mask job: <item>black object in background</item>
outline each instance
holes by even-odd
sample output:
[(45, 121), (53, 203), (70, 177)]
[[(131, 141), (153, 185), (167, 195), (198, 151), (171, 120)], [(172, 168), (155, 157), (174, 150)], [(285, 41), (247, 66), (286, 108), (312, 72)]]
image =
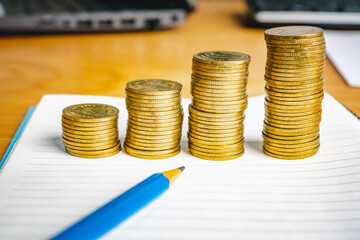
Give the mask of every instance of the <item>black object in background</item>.
[(123, 31), (146, 30), (163, 29), (175, 27), (183, 23), (190, 12), (194, 10), (194, 1), (186, 0), (103, 0), (0, 0), (0, 32), (76, 32), (109, 31)]
[(360, 29), (360, 0), (246, 0), (250, 11), (250, 18), (255, 25), (264, 27), (286, 25), (314, 25), (326, 28), (349, 29)]

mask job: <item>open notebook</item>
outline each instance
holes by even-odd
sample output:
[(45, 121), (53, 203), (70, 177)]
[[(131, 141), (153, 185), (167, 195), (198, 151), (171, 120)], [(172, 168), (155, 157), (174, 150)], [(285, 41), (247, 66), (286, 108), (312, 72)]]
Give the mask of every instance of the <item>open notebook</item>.
[(321, 125), (321, 145), (319, 153), (313, 157), (301, 160), (280, 160), (269, 157), (262, 153), (262, 124), (264, 116), (263, 97), (250, 98), (245, 121), (245, 156), (235, 160), (221, 162), (202, 160), (188, 154), (186, 137), (187, 125), (187, 106), (191, 100), (183, 99), (183, 106), (185, 114), (183, 132), (182, 151), (178, 156), (163, 160), (147, 160), (134, 158), (122, 152), (110, 158), (98, 159), (80, 159), (65, 153), (61, 140), (61, 114), (64, 107), (72, 104), (88, 102), (104, 103), (114, 105), (120, 109), (119, 130), (122, 143), (125, 135), (127, 115), (124, 98), (72, 95), (45, 95), (42, 99), (0, 175), (0, 239), (45, 239), (59, 231), (145, 178), (154, 173), (185, 165), (186, 169), (168, 192), (112, 231), (105, 235), (103, 239), (300, 239), (353, 240), (360, 239), (360, 121), (330, 96), (326, 94), (323, 104), (323, 119)]

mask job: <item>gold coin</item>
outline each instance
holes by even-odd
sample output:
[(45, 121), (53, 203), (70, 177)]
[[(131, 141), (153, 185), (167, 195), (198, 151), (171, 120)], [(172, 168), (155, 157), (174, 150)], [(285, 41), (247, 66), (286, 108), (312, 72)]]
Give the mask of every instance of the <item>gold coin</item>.
[(300, 81), (287, 81), (273, 80), (269, 78), (265, 77), (266, 84), (272, 85), (275, 86), (282, 86), (286, 87), (291, 86), (306, 86), (306, 88), (309, 84), (322, 83), (323, 83), (323, 78), (317, 79), (308, 80)]
[(199, 78), (193, 77), (192, 78), (192, 82), (197, 83), (204, 84), (212, 86), (229, 86), (233, 85), (239, 87), (237, 86), (241, 86), (246, 85), (247, 81), (247, 79), (245, 80), (236, 80), (222, 81), (204, 80)]
[(107, 139), (111, 139), (118, 136), (118, 135), (117, 131), (105, 134), (93, 135), (79, 135), (68, 133), (63, 131), (63, 136), (64, 136), (70, 139), (77, 139), (90, 140), (94, 140), (98, 139), (100, 141), (102, 138), (103, 140), (101, 141), (106, 141)]
[(131, 92), (126, 89), (125, 90), (125, 95), (126, 97), (130, 97), (139, 99), (156, 100), (160, 100), (171, 99), (178, 98), (182, 95), (179, 93), (181, 92), (172, 94), (164, 95), (145, 95)]
[(294, 154), (296, 155), (302, 152), (310, 151), (314, 149), (318, 149), (320, 145), (319, 141), (318, 143), (310, 146), (301, 147), (299, 146), (295, 148), (289, 148), (275, 147), (266, 143), (264, 143), (263, 147), (268, 151), (273, 153), (280, 154), (288, 154), (292, 155)]
[(218, 157), (213, 156), (209, 156), (201, 154), (202, 153), (193, 149), (189, 149), (189, 152), (194, 156), (203, 159), (208, 160), (219, 161), (223, 161), (236, 159), (241, 157), (244, 153), (244, 151), (240, 152), (240, 153), (230, 156), (216, 156)]
[(189, 111), (189, 114), (195, 114), (203, 117), (216, 118), (221, 118), (225, 119), (230, 118), (240, 118), (244, 117), (244, 113), (233, 112), (231, 113), (213, 113), (205, 112), (196, 108), (191, 104), (190, 103), (188, 107)]
[(131, 92), (134, 93), (145, 95), (152, 95), (150, 96), (157, 95), (164, 95), (175, 94), (180, 92), (183, 86), (179, 83), (174, 81), (157, 79), (146, 79), (144, 80), (139, 80), (131, 81), (126, 84), (126, 89)]
[(309, 89), (318, 87), (322, 87), (324, 83), (322, 79), (319, 79), (319, 80), (312, 83), (303, 84), (295, 85), (296, 84), (290, 85), (279, 85), (284, 83), (283, 82), (277, 81), (266, 81), (266, 86), (275, 88), (280, 89), (284, 89), (283, 91), (295, 90), (302, 89)]
[(310, 157), (314, 155), (318, 152), (318, 149), (313, 149), (312, 151), (308, 151), (298, 155), (291, 155), (293, 154), (284, 155), (280, 154), (272, 153), (268, 151), (264, 148), (263, 147), (263, 152), (267, 155), (271, 157), (278, 158), (278, 159), (293, 160), (302, 159)]
[(282, 68), (289, 69), (311, 69), (311, 70), (315, 69), (315, 71), (322, 71), (324, 68), (324, 64), (325, 62), (323, 61), (315, 63), (291, 63), (289, 60), (287, 64), (277, 63), (274, 62), (274, 61), (267, 59), (266, 65), (269, 66), (280, 69)]
[(194, 121), (199, 122), (210, 122), (211, 124), (215, 124), (215, 125), (219, 124), (220, 125), (227, 124), (233, 122), (237, 122), (241, 123), (244, 121), (244, 117), (230, 118), (225, 119), (221, 118), (215, 118), (203, 117), (195, 114), (191, 114), (190, 112), (190, 116)]
[[(238, 144), (238, 146), (231, 148), (227, 148), (225, 147), (221, 149), (205, 148), (204, 147), (195, 145), (191, 143), (188, 144), (189, 149), (198, 150), (196, 151), (210, 153), (216, 154), (221, 153), (237, 152), (243, 150), (244, 148), (243, 144)], [(225, 144), (224, 146), (226, 146)]]
[(228, 65), (219, 64), (215, 64), (207, 62), (200, 62), (193, 58), (192, 61), (192, 66), (197, 68), (201, 68), (219, 70), (233, 70), (231, 71), (238, 70), (242, 70), (247, 68), (250, 62), (246, 62), (242, 64)]
[(196, 98), (193, 98), (193, 105), (195, 106), (194, 102), (205, 105), (220, 106), (233, 106), (231, 105), (239, 106), (247, 103), (247, 94), (245, 97), (239, 100), (231, 101), (217, 101), (217, 99), (212, 100), (214, 101), (209, 100), (205, 100)]
[(143, 139), (147, 141), (153, 141), (155, 142), (159, 140), (165, 140), (170, 141), (174, 139), (177, 139), (182, 136), (180, 130), (179, 132), (157, 135), (150, 135), (148, 132), (144, 131), (141, 134), (140, 132), (130, 128), (127, 128), (126, 138), (127, 137), (129, 137), (139, 139), (137, 140)]
[(178, 143), (166, 144), (161, 143), (161, 144), (146, 143), (142, 143), (131, 141), (131, 139), (126, 139), (125, 142), (126, 145), (132, 148), (140, 150), (156, 151), (160, 151), (164, 150), (173, 149), (177, 147), (179, 147), (179, 145)]
[(179, 115), (173, 118), (165, 119), (160, 118), (156, 119), (148, 119), (144, 117), (140, 118), (129, 115), (128, 118), (129, 119), (133, 121), (140, 122), (140, 123), (157, 124), (172, 124), (178, 122), (182, 122), (183, 120), (183, 116), (181, 115)]
[[(227, 68), (217, 67), (217, 65), (201, 64), (199, 64), (195, 61), (193, 61), (192, 68), (193, 71), (205, 72), (210, 73), (222, 73), (233, 74), (237, 75), (239, 74), (241, 75), (245, 73), (248, 73), (248, 66), (246, 65), (243, 67), (239, 67)], [(206, 75), (208, 74), (203, 74)]]
[(290, 117), (295, 119), (293, 120), (297, 120), (302, 118), (300, 117), (311, 115), (321, 111), (321, 106), (320, 108), (310, 109), (306, 111), (300, 111), (292, 112), (288, 110), (284, 110), (274, 109), (270, 108), (265, 105), (265, 113), (268, 115), (281, 117), (285, 118), (289, 118)]
[(80, 147), (93, 147), (108, 146), (118, 141), (118, 138), (111, 139), (110, 141), (94, 142), (86, 141), (80, 142), (76, 141), (72, 141), (64, 137), (63, 136), (62, 140), (64, 144), (69, 145)]
[(293, 53), (313, 51), (324, 52), (326, 51), (326, 49), (325, 45), (321, 45), (310, 47), (305, 47), (289, 48), (285, 48), (281, 46), (282, 47), (270, 46), (268, 44), (267, 49), (270, 52), (282, 52)]
[(245, 89), (246, 87), (246, 81), (245, 83), (237, 84), (219, 85), (211, 85), (208, 83), (201, 83), (193, 81), (191, 81), (191, 84), (201, 88), (219, 89), (235, 89), (233, 88), (240, 89)]
[(180, 99), (177, 99), (179, 100), (175, 102), (161, 103), (145, 103), (137, 102), (127, 99), (126, 100), (126, 104), (131, 107), (136, 107), (149, 108), (153, 108), (158, 109), (170, 107), (177, 108), (179, 108), (181, 105)]
[(212, 72), (202, 71), (198, 69), (192, 68), (192, 74), (195, 76), (202, 78), (202, 76), (213, 77), (218, 77), (225, 78), (230, 77), (230, 78), (234, 77), (241, 78), (247, 78), (249, 74), (249, 72), (248, 71), (244, 72), (237, 73), (233, 72), (223, 71), (225, 72)]
[(210, 96), (202, 95), (202, 93), (198, 95), (199, 91), (193, 90), (191, 90), (191, 93), (193, 97), (193, 99), (198, 99), (206, 101), (214, 101), (221, 102), (226, 101), (224, 102), (237, 101), (242, 100), (243, 98), (247, 96), (245, 90), (243, 94), (239, 94), (233, 95), (232, 93), (229, 97), (229, 94), (223, 94), (219, 96), (219, 94), (210, 94)]
[(269, 41), (266, 41), (266, 44), (268, 48), (276, 48), (276, 47), (292, 49), (305, 48), (314, 48), (316, 47), (321, 48), (325, 46), (326, 45), (324, 40), (320, 40), (316, 41), (312, 41), (308, 43), (289, 43), (285, 41), (280, 42), (282, 43), (277, 43)]
[(138, 151), (129, 147), (124, 144), (124, 149), (129, 155), (140, 158), (145, 159), (164, 159), (169, 158), (175, 156), (180, 153), (181, 150), (180, 147), (176, 150), (172, 152), (164, 154), (150, 155), (147, 153), (151, 151)]
[(188, 134), (188, 138), (189, 142), (193, 143), (197, 145), (206, 146), (226, 145), (228, 145), (235, 144), (241, 141), (237, 140), (239, 139), (228, 140), (224, 141), (226, 140), (220, 142), (216, 142), (212, 141), (212, 142), (206, 140), (202, 140), (194, 137), (192, 135)]
[(281, 52), (267, 51), (267, 54), (272, 56), (289, 57), (311, 57), (326, 56), (326, 51), (322, 50), (316, 50), (314, 51), (299, 52), (291, 53), (285, 52)]
[(177, 115), (181, 115), (182, 113), (182, 107), (175, 109), (174, 110), (154, 112), (152, 111), (144, 111), (133, 109), (128, 109), (129, 116), (131, 113), (131, 115), (140, 117), (141, 116), (146, 116), (147, 119), (148, 115), (150, 117), (158, 117), (165, 118), (170, 115), (173, 116)]
[(265, 70), (265, 77), (270, 78), (274, 80), (287, 81), (298, 81), (309, 80), (316, 78), (318, 79), (324, 76), (323, 75), (321, 72), (312, 75), (308, 74), (282, 73), (271, 71)]
[(302, 105), (300, 101), (299, 104), (300, 105), (289, 105), (277, 104), (270, 102), (265, 98), (265, 103), (266, 107), (267, 107), (274, 110), (274, 111), (278, 110), (283, 111), (300, 112), (302, 112), (315, 109), (320, 109), (321, 107), (321, 101), (317, 102), (307, 105)]
[(315, 76), (318, 75), (323, 72), (324, 68), (324, 64), (320, 66), (302, 67), (296, 67), (298, 68), (284, 66), (282, 65), (279, 67), (274, 66), (272, 63), (268, 63), (267, 61), (265, 69), (266, 73), (269, 73), (276, 72), (272, 75), (283, 75), (290, 74), (294, 75), (295, 74), (299, 74), (303, 75), (305, 74), (310, 75), (314, 74)]
[(108, 127), (113, 126), (113, 127), (117, 126), (118, 119), (116, 118), (112, 120), (103, 122), (89, 122), (91, 123), (85, 122), (81, 122), (73, 121), (68, 119), (64, 116), (62, 116), (62, 122), (63, 122), (69, 125), (81, 127), (90, 127), (88, 128), (95, 127)]
[(241, 105), (217, 105), (219, 106), (214, 105), (210, 105), (198, 103), (197, 101), (193, 101), (193, 103), (192, 103), (194, 107), (200, 110), (211, 113), (219, 113), (238, 112), (242, 112), (246, 109), (247, 105), (247, 103), (245, 103)]
[(81, 136), (81, 134), (79, 139), (79, 135), (67, 135), (67, 134), (63, 132), (63, 138), (65, 138), (65, 139), (73, 142), (86, 143), (97, 143), (110, 141), (114, 141), (119, 138), (117, 133), (115, 133), (111, 135), (105, 134), (107, 135), (93, 136)]
[(325, 40), (324, 36), (317, 36), (319, 37), (315, 37), (306, 39), (289, 39), (283, 40), (285, 39), (280, 40), (278, 39), (266, 38), (266, 42), (268, 43), (280, 45), (285, 44), (290, 45), (294, 44), (295, 45), (301, 44), (299, 45), (313, 45), (314, 41), (315, 43), (320, 42), (325, 42)]
[(119, 110), (116, 108), (112, 106), (104, 104), (99, 104), (87, 103), (85, 104), (78, 104), (69, 106), (63, 109), (63, 116), (70, 120), (81, 122), (103, 122), (112, 120), (117, 118)]
[(325, 52), (322, 54), (313, 55), (295, 56), (288, 56), (276, 55), (271, 52), (267, 52), (267, 58), (274, 59), (274, 60), (278, 60), (287, 61), (285, 60), (294, 61), (299, 61), (316, 60), (321, 60), (325, 61), (326, 60), (326, 56)]
[(274, 124), (293, 125), (303, 124), (307, 123), (311, 123), (322, 120), (321, 119), (321, 111), (320, 113), (312, 115), (306, 119), (302, 118), (304, 119), (299, 120), (295, 118), (295, 119), (291, 117), (281, 117), (274, 115), (269, 114), (265, 114), (265, 120), (266, 120), (270, 123)]
[(179, 144), (181, 139), (181, 135), (177, 135), (171, 138), (154, 139), (148, 140), (150, 139), (145, 139), (141, 138), (142, 136), (138, 137), (140, 136), (132, 134), (127, 134), (125, 139), (133, 143), (140, 144), (159, 144), (157, 145), (163, 144), (161, 145), (168, 144)]
[(221, 94), (233, 94), (244, 93), (246, 90), (246, 88), (240, 88), (226, 89), (222, 89), (204, 88), (200, 87), (194, 84), (192, 84), (191, 88), (194, 90), (199, 91), (205, 93), (216, 94), (220, 93)]
[(275, 142), (270, 138), (264, 138), (264, 144), (267, 145), (277, 148), (282, 149), (293, 149), (291, 150), (298, 149), (302, 149), (305, 147), (309, 147), (313, 148), (315, 146), (319, 145), (320, 141), (320, 139), (319, 134), (316, 138), (306, 142), (293, 144), (289, 143), (290, 142), (283, 144), (285, 143), (281, 143)]
[(181, 95), (177, 95), (177, 96), (172, 98), (158, 99), (149, 99), (137, 98), (130, 96), (126, 96), (126, 100), (128, 100), (132, 102), (135, 102), (145, 104), (160, 104), (177, 103), (181, 102)]
[(224, 134), (238, 132), (242, 132), (243, 130), (243, 126), (242, 124), (238, 126), (235, 129), (234, 127), (227, 129), (221, 129), (211, 128), (211, 125), (205, 125), (199, 126), (199, 124), (195, 124), (189, 123), (189, 130), (194, 129), (194, 130), (206, 133), (219, 134)]
[(178, 112), (174, 114), (164, 115), (147, 115), (147, 113), (144, 115), (143, 113), (136, 111), (130, 111), (128, 112), (128, 116), (132, 118), (138, 118), (150, 120), (158, 120), (160, 119), (166, 121), (166, 120), (171, 121), (172, 121), (175, 119), (179, 118), (183, 116), (183, 114), (182, 110), (179, 110)]
[(91, 156), (103, 154), (118, 152), (117, 151), (122, 148), (119, 141), (116, 146), (107, 149), (101, 150), (91, 150), (93, 151), (87, 150), (78, 150), (70, 147), (70, 145), (67, 145), (66, 147), (66, 151), (71, 154), (75, 154), (83, 156)]
[(142, 111), (149, 112), (162, 112), (171, 111), (175, 111), (180, 109), (180, 107), (179, 105), (164, 107), (141, 107), (128, 104), (126, 106), (128, 110)]
[(135, 121), (129, 118), (128, 121), (128, 123), (131, 123), (131, 125), (135, 125), (143, 127), (152, 128), (163, 128), (161, 129), (168, 127), (172, 127), (170, 128), (182, 126), (182, 119), (180, 119), (180, 121), (164, 123), (146, 123)]
[(210, 51), (206, 52), (202, 52), (196, 53), (193, 55), (193, 59), (199, 62), (216, 65), (235, 66), (247, 64), (250, 62), (251, 58), (249, 55), (243, 53), (226, 51)]
[(115, 155), (121, 151), (121, 150), (120, 146), (118, 149), (113, 152), (101, 154), (87, 155), (78, 154), (73, 152), (67, 152), (70, 154), (76, 157), (85, 158), (93, 159), (98, 158), (104, 158), (109, 157)]
[(164, 127), (146, 127), (137, 125), (130, 122), (128, 122), (127, 126), (133, 130), (134, 129), (143, 131), (156, 132), (166, 132), (170, 131), (175, 132), (180, 131), (182, 126), (182, 123), (177, 125)]
[(269, 126), (268, 124), (264, 123), (264, 128), (262, 129), (268, 133), (270, 133), (275, 135), (288, 136), (301, 135), (305, 135), (313, 133), (313, 132), (318, 131), (319, 127), (318, 126), (314, 126), (306, 128), (295, 129), (285, 128), (280, 128)]
[(307, 143), (312, 141), (318, 137), (319, 137), (319, 135), (318, 133), (314, 134), (310, 134), (301, 139), (293, 140), (285, 139), (285, 137), (282, 137), (282, 139), (275, 138), (271, 137), (269, 137), (266, 133), (262, 132), (262, 134), (264, 141), (266, 141), (271, 142), (275, 144), (290, 145), (294, 145)]
[(191, 77), (194, 78), (202, 79), (203, 80), (217, 81), (221, 82), (220, 81), (226, 82), (227, 81), (238, 81), (242, 82), (243, 81), (247, 81), (247, 76), (246, 75), (238, 77), (239, 76), (233, 76), (221, 77), (209, 76), (197, 74), (192, 74)]
[(297, 123), (290, 124), (293, 122), (288, 122), (288, 124), (283, 124), (269, 121), (266, 117), (264, 121), (267, 125), (268, 125), (272, 127), (279, 128), (294, 129), (298, 129), (314, 127), (318, 127), (318, 126), (320, 123), (321, 119), (317, 119), (316, 121), (305, 123), (301, 123), (295, 124)]
[(81, 127), (79, 126), (66, 124), (65, 122), (62, 122), (62, 126), (66, 128), (67, 129), (75, 130), (80, 131), (98, 131), (110, 129), (114, 129), (115, 126), (117, 129), (117, 126), (111, 125), (100, 126), (94, 127)]
[(266, 96), (265, 99), (269, 102), (271, 102), (275, 104), (284, 105), (288, 106), (289, 105), (296, 106), (301, 104), (302, 105), (315, 105), (320, 104), (323, 98), (323, 96), (318, 97), (313, 99), (300, 101), (292, 101), (282, 100), (278, 100), (271, 98), (270, 98)]
[(242, 135), (227, 137), (222, 137), (218, 136), (214, 137), (208, 137), (196, 134), (192, 131), (189, 131), (188, 134), (188, 136), (191, 136), (197, 139), (206, 141), (217, 142), (225, 142), (230, 141), (239, 142), (243, 137)]
[(231, 151), (220, 151), (216, 153), (210, 152), (210, 153), (202, 151), (200, 151), (197, 149), (190, 147), (192, 146), (191, 144), (189, 148), (190, 154), (192, 151), (196, 151), (199, 154), (203, 156), (210, 157), (224, 157), (237, 155), (243, 152), (245, 150), (243, 149), (244, 148)]
[(189, 131), (191, 133), (194, 135), (208, 137), (216, 138), (215, 137), (225, 138), (229, 137), (228, 138), (239, 136), (243, 136), (243, 129), (238, 129), (240, 130), (228, 133), (224, 133), (222, 134), (214, 133), (202, 132), (197, 130), (193, 128), (190, 128)]
[(268, 89), (272, 91), (278, 92), (282, 92), (290, 94), (291, 93), (303, 93), (304, 95), (311, 94), (315, 92), (317, 92), (323, 90), (323, 85), (320, 85), (313, 87), (294, 89), (282, 89), (280, 88), (267, 85), (266, 85), (265, 89)]
[(296, 93), (291, 93), (281, 92), (278, 90), (272, 89), (270, 90), (266, 85), (265, 87), (266, 93), (269, 95), (276, 96), (274, 97), (291, 98), (295, 98), (308, 97), (312, 96), (317, 93), (322, 92), (323, 92), (323, 89), (322, 89), (315, 91), (307, 91)]
[(196, 95), (199, 99), (201, 95), (202, 96), (207, 97), (212, 97), (218, 99), (225, 99), (222, 101), (228, 101), (233, 98), (234, 99), (240, 100), (246, 97), (246, 90), (235, 92), (227, 92), (221, 93), (217, 92), (217, 93), (203, 91), (202, 89), (198, 90), (197, 90), (192, 87), (191, 89), (191, 93), (194, 97)]
[(80, 146), (68, 144), (65, 144), (66, 148), (70, 148), (75, 150), (90, 151), (100, 151), (115, 147), (117, 145), (121, 142), (119, 141), (115, 142), (112, 142), (114, 143), (108, 145), (92, 146), (94, 145), (86, 146)]
[(225, 125), (214, 125), (213, 122), (205, 123), (207, 122), (198, 122), (194, 121), (190, 116), (189, 118), (189, 123), (191, 126), (192, 127), (196, 127), (205, 129), (222, 130), (227, 129), (238, 128), (242, 127), (242, 124), (238, 122), (237, 122), (233, 124), (228, 124), (224, 126)]
[(104, 130), (87, 131), (75, 130), (67, 128), (63, 126), (62, 127), (63, 132), (65, 132), (72, 135), (72, 134), (77, 135), (84, 135), (89, 136), (97, 135), (110, 134), (114, 132), (117, 132), (117, 128), (112, 128)]
[(264, 134), (269, 137), (280, 140), (284, 140), (293, 141), (301, 140), (305, 139), (314, 138), (319, 134), (319, 129), (318, 129), (311, 133), (303, 134), (288, 136), (280, 135), (269, 132), (265, 129), (263, 130), (263, 134)]
[(175, 148), (164, 150), (157, 151), (141, 150), (135, 149), (129, 146), (125, 143), (124, 142), (124, 147), (129, 154), (133, 153), (142, 154), (146, 155), (151, 156), (161, 155), (170, 154), (179, 150), (180, 148), (180, 146), (176, 146)]
[(174, 130), (158, 131), (149, 130), (151, 131), (146, 130), (142, 130), (134, 128), (133, 127), (128, 125), (128, 130), (134, 133), (143, 134), (141, 135), (155, 136), (159, 136), (173, 134), (180, 134), (181, 132), (181, 128), (173, 129)]

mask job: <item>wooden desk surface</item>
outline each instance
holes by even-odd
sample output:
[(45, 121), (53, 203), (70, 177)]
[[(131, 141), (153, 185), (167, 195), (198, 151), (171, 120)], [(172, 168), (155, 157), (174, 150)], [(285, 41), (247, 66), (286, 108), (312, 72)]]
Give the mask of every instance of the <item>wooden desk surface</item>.
[[(210, 50), (230, 50), (244, 52), (250, 54), (252, 58), (248, 88), (249, 97), (264, 94), (264, 82), (263, 78), (266, 55), (266, 48), (263, 36), (263, 29), (244, 28), (238, 20), (240, 15), (246, 8), (244, 4), (238, 0), (199, 0), (197, 11), (191, 15), (186, 23), (182, 26), (171, 30), (150, 32), (105, 34), (10, 37), (0, 37), (0, 155), (3, 155), (15, 132), (30, 105), (36, 105), (43, 94), (60, 93), (109, 95), (123, 97), (126, 82), (136, 79), (151, 78), (159, 78), (175, 80), (183, 84), (183, 97), (190, 97), (190, 84), (191, 60), (194, 52)], [(325, 90), (360, 117), (360, 89), (348, 87), (332, 64), (328, 60), (325, 71)]]

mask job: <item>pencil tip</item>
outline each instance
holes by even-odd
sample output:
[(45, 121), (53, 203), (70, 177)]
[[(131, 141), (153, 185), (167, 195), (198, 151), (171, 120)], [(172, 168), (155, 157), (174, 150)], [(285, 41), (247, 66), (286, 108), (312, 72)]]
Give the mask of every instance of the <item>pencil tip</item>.
[(185, 167), (186, 166), (183, 166), (181, 167), (178, 168), (181, 170), (182, 173), (184, 171)]

